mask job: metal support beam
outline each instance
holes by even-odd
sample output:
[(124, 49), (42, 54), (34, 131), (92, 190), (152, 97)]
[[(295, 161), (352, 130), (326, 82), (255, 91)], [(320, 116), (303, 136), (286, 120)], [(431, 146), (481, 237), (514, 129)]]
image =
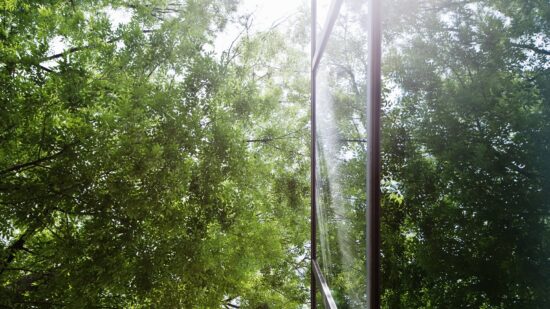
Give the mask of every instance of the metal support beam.
[(310, 299), (311, 297), (311, 308), (316, 309), (316, 281), (314, 272), (314, 266), (317, 256), (316, 243), (317, 245), (316, 234), (316, 155), (316, 102), (315, 98), (316, 94), (316, 75), (313, 66), (313, 61), (316, 50), (316, 34), (317, 0), (311, 0), (311, 57), (312, 61), (311, 74), (311, 109), (310, 113), (311, 119), (311, 155), (310, 162), (311, 174), (310, 178), (311, 182), (311, 212), (310, 216), (311, 226), (311, 238), (310, 242), (311, 258)]
[(380, 303), (380, 186), (380, 123), (381, 89), (381, 28), (380, 5), (381, 0), (368, 0), (368, 16), (369, 20), (368, 33), (368, 44), (367, 107), (367, 210), (367, 228), (367, 303), (368, 309), (380, 309)]
[[(367, 126), (367, 211), (366, 215), (367, 229), (367, 305), (369, 309), (380, 309), (380, 303), (380, 152), (380, 121), (381, 99), (381, 33), (380, 0), (369, 0), (368, 7), (369, 20), (368, 35), (368, 53)], [(319, 41), (317, 44), (316, 26), (317, 20), (317, 5), (316, 0), (311, 0), (312, 15), (311, 20), (311, 170), (311, 285), (311, 308), (316, 308), (316, 284), (319, 284), (326, 308), (337, 308), (317, 262), (316, 237), (316, 119), (316, 72), (341, 7), (343, 0), (333, 0)]]

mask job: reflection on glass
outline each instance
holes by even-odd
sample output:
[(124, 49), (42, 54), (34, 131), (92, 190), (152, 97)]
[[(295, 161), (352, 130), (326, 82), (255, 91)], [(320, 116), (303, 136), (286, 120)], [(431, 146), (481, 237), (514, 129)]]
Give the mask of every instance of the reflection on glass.
[(328, 14), (330, 14), (329, 10), (332, 2), (334, 1), (332, 0), (317, 0), (317, 34), (319, 35), (322, 30), (323, 30), (323, 26), (327, 18)]
[(365, 38), (359, 23), (361, 10), (352, 10), (357, 4), (345, 2), (333, 30), (324, 55), (317, 72), (316, 100), (317, 104), (317, 185), (318, 255), (319, 264), (339, 307), (346, 308), (364, 308), (366, 299), (365, 226), (365, 187), (366, 131), (365, 114), (366, 68), (363, 64), (366, 53), (364, 49)]
[(548, 54), (550, 43), (549, 1), (526, 5), (526, 1), (458, 1), (451, 5), (444, 1), (427, 1), (420, 6), (410, 1), (385, 1), (385, 71), (384, 76), (386, 92), (382, 133), (384, 166), (383, 173), (388, 188), (384, 188), (382, 237), (383, 267), (382, 299), (386, 308), (550, 308), (550, 198), (550, 71)]

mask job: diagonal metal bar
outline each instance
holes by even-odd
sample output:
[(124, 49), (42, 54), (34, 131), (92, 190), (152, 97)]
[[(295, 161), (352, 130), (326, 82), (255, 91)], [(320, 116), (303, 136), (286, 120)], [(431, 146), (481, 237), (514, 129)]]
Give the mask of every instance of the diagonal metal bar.
[(323, 298), (324, 304), (324, 308), (329, 309), (337, 309), (337, 307), (327, 283), (324, 277), (316, 260), (312, 260), (313, 271), (315, 275), (317, 282), (319, 285), (321, 294)]
[(381, 94), (381, 35), (380, 0), (370, 0), (368, 4), (368, 16), (369, 20), (368, 33), (368, 72), (367, 79), (368, 83), (367, 96), (367, 210), (366, 218), (367, 226), (367, 309), (380, 309), (380, 303), (380, 187), (380, 116)]
[(333, 0), (329, 9), (328, 15), (325, 21), (324, 27), (323, 27), (321, 35), (320, 40), (317, 44), (312, 63), (312, 71), (315, 73), (320, 62), (323, 53), (327, 44), (334, 25), (339, 13), (343, 0)]

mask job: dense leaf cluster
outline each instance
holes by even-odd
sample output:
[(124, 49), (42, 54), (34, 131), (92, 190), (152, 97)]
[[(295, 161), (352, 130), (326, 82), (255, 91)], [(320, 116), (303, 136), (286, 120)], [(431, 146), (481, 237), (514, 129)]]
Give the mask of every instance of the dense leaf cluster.
[[(0, 44), (0, 281), (0, 306), (22, 308), (36, 307), (105, 308), (123, 307), (204, 308), (245, 306), (258, 307), (295, 307), (304, 302), (304, 285), (299, 279), (304, 273), (305, 212), (301, 208), (307, 187), (291, 172), (279, 173), (277, 160), (263, 160), (247, 141), (252, 134), (265, 138), (266, 134), (251, 126), (251, 118), (260, 119), (269, 106), (278, 106), (282, 92), (276, 90), (262, 91), (251, 75), (251, 65), (220, 60), (212, 51), (213, 40), (233, 13), (236, 5), (230, 1), (2, 1)], [(259, 54), (251, 40), (245, 46), (252, 57)]]
[[(550, 303), (550, 206), (547, 196), (550, 191), (550, 66), (550, 33), (549, 22), (550, 4), (546, 1), (396, 1), (384, 1), (383, 113), (382, 144), (383, 177), (382, 226), (382, 305), (387, 308), (547, 308)], [(327, 180), (341, 183), (339, 194), (345, 196), (339, 204), (325, 211), (328, 218), (328, 242), (318, 246), (330, 246), (330, 260), (323, 257), (329, 282), (341, 308), (364, 307), (365, 294), (357, 296), (357, 291), (365, 291), (364, 262), (365, 225), (364, 212), (364, 155), (354, 143), (339, 143), (340, 150), (355, 153), (342, 161), (338, 178)], [(367, 12), (359, 1), (345, 2), (321, 66), (330, 94), (334, 107), (334, 121), (339, 138), (350, 141), (366, 138), (357, 127), (365, 127), (366, 59), (368, 52), (365, 48)], [(346, 254), (337, 250), (342, 242), (336, 228), (337, 224), (354, 228), (345, 240), (360, 246), (353, 254), (359, 263), (346, 263)], [(343, 220), (340, 209), (347, 209)]]
[[(309, 77), (307, 13), (295, 16), (293, 27), (282, 33), (275, 28), (254, 35), (251, 16), (236, 16), (233, 1), (29, 1), (7, 0), (0, 4), (0, 306), (10, 308), (66, 307), (71, 308), (220, 308), (297, 308), (307, 303), (309, 244)], [(393, 0), (384, 2), (382, 222), (382, 299), (384, 308), (547, 308), (550, 304), (550, 92), (550, 5), (547, 1), (497, 0), (461, 1), (438, 0), (416, 1)], [(340, 308), (365, 307), (365, 181), (366, 26), (368, 14), (362, 1), (345, 1), (317, 75), (320, 132), (318, 145), (319, 261)], [(230, 20), (242, 29), (229, 48), (217, 56), (213, 40)]]

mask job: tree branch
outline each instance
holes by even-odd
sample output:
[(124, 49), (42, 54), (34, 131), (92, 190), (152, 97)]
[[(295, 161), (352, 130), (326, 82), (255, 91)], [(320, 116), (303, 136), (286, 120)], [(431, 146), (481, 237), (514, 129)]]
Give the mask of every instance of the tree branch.
[(8, 265), (13, 261), (17, 252), (24, 249), (24, 245), (29, 237), (33, 235), (38, 228), (35, 226), (30, 226), (25, 232), (20, 235), (18, 239), (13, 242), (6, 250), (7, 254), (5, 260), (1, 261), (0, 268), (0, 276), (6, 270)]
[(523, 44), (515, 43), (511, 43), (512, 46), (524, 49), (527, 49), (532, 51), (538, 54), (547, 55), (545, 56), (550, 56), (550, 51), (545, 49), (539, 48), (533, 45)]
[(61, 155), (70, 147), (76, 144), (77, 143), (72, 143), (74, 144), (66, 145), (59, 151), (51, 155), (37, 159), (36, 160), (20, 164), (15, 165), (9, 168), (0, 171), (0, 175), (3, 175), (19, 171), (27, 167), (40, 166), (40, 163), (51, 160)]
[(48, 161), (52, 159), (61, 155), (64, 151), (65, 150), (62, 150), (50, 156), (43, 157), (33, 161), (21, 164), (16, 165), (1, 171), (0, 170), (0, 175), (4, 175), (12, 172), (16, 172), (27, 167), (34, 166), (36, 166), (43, 162)]
[[(49, 56), (44, 58), (39, 61), (40, 63), (43, 62), (57, 59), (69, 54), (84, 50), (93, 48), (98, 47), (99, 44), (92, 44), (88, 45), (75, 47), (70, 48), (60, 53)], [(120, 36), (106, 41), (105, 43), (108, 44), (114, 43), (122, 39), (124, 37)], [(144, 29), (146, 30), (142, 30), (142, 33), (151, 33), (155, 30)]]

